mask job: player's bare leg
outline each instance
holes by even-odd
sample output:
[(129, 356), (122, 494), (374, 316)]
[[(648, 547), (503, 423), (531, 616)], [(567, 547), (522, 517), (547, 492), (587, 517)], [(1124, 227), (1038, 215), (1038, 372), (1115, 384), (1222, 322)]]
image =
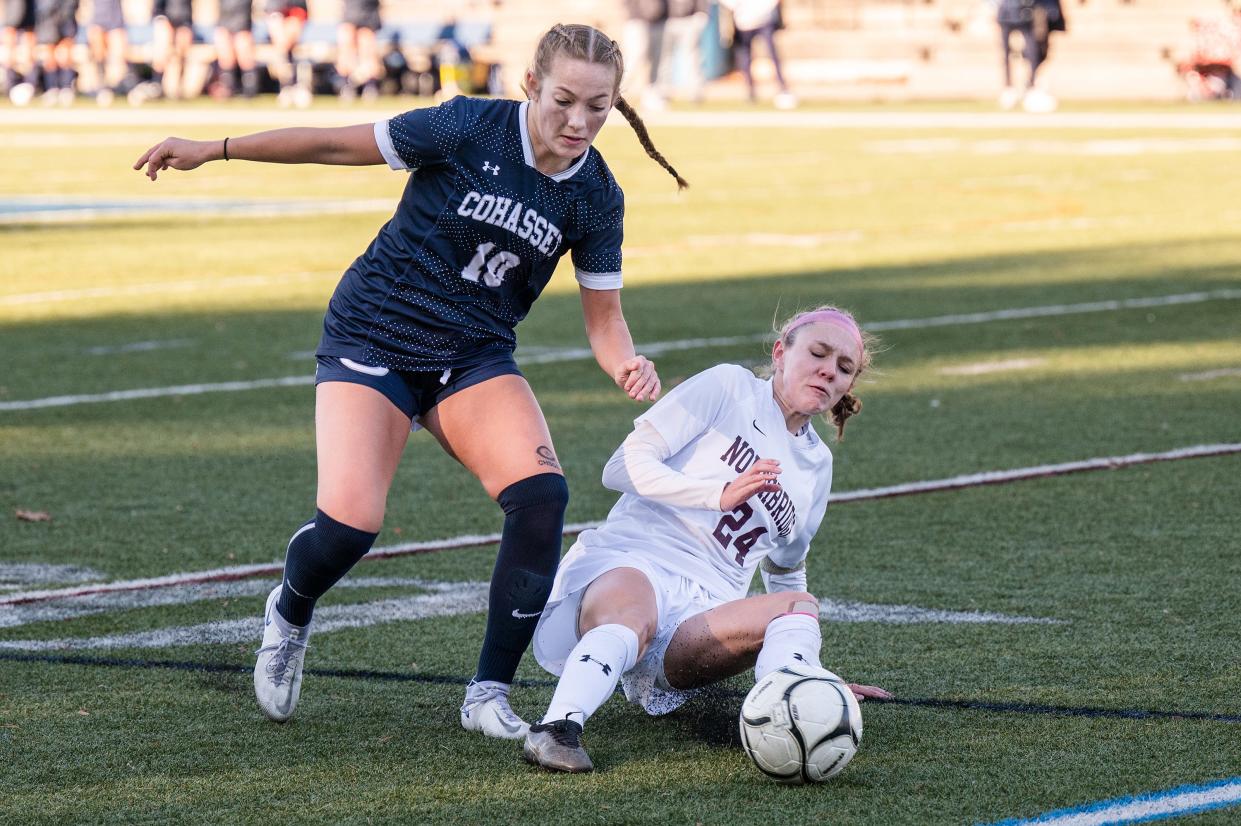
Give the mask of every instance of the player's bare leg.
[(505, 511), (505, 524), (490, 589), (487, 628), (475, 676), (468, 687), (460, 715), (463, 727), (494, 737), (522, 739), (529, 727), (509, 706), (508, 693), (521, 657), (529, 644), (551, 588), (560, 553), (564, 512), (569, 497), (544, 417), (525, 379), (517, 375), (499, 375), (450, 395), (421, 419), (440, 444), (474, 474)]
[(551, 703), (541, 721), (531, 726), (523, 750), (526, 760), (549, 769), (568, 772), (590, 771), (594, 767), (581, 741), (585, 720), (613, 694), (621, 675), (640, 659), (658, 628), (658, 611), (655, 593), (645, 573), (633, 568), (616, 568), (601, 575), (590, 584), (583, 595), (578, 614), (578, 641), (568, 656)]
[(316, 435), (318, 466), (317, 515), (298, 530), (290, 541), (282, 583), (269, 594), (264, 616), (264, 634), (254, 672), (255, 693), (262, 711), (272, 720), (283, 721), (292, 716), (299, 699), (304, 659), (314, 602), (368, 551), (382, 524), (388, 492), (409, 433), (409, 419), (376, 389), (347, 382), (325, 381), (316, 389)]
[[(758, 665), (762, 674), (774, 667), (802, 664), (810, 668), (821, 668), (819, 661), (821, 638), (818, 628), (818, 604), (813, 596), (804, 592), (789, 591), (765, 594), (725, 603), (688, 619), (678, 628), (665, 654), (664, 671), (669, 684), (678, 689), (696, 688), (733, 676)], [(859, 700), (868, 697), (890, 697), (889, 693), (877, 687), (849, 684)], [(760, 664), (760, 657), (768, 661)]]

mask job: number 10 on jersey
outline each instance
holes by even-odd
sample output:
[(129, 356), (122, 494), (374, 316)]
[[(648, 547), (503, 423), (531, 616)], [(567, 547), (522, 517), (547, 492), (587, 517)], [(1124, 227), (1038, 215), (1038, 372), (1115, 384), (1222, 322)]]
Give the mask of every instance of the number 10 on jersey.
[(499, 250), (492, 254), (496, 244), (490, 242), (485, 242), (478, 245), (475, 255), (461, 272), (462, 278), (477, 283), (481, 280), (486, 286), (497, 287), (501, 285), (506, 274), (513, 266), (520, 264), (520, 258), (515, 254), (505, 250)]

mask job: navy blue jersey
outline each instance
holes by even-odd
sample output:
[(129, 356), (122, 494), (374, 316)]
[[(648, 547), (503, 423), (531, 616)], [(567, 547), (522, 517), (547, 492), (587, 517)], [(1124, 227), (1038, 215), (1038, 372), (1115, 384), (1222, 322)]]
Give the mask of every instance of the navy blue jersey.
[(571, 250), (578, 283), (595, 290), (620, 288), (623, 194), (597, 150), (591, 148), (562, 173), (550, 176), (536, 170), (526, 123), (527, 102), (457, 98), (439, 106), (415, 110), (375, 125), (378, 148), (392, 168), (412, 173), (394, 215), (345, 274), (332, 297), (318, 354), (342, 357), (399, 370), (441, 370), (490, 351), (513, 351), (516, 341), (514, 329), (547, 284), (561, 256)]

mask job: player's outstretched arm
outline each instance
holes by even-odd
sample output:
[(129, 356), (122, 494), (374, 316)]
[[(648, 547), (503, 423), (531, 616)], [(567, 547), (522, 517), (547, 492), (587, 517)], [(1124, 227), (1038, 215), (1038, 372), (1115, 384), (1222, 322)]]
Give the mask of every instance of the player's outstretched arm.
[(656, 401), (661, 391), (660, 381), (653, 362), (641, 355), (636, 355), (630, 333), (622, 312), (618, 290), (598, 290), (582, 287), (580, 291), (588, 340), (599, 365), (630, 398), (639, 401)]
[(295, 127), (209, 141), (195, 141), (171, 136), (144, 152), (132, 167), (137, 171), (146, 167), (145, 174), (154, 181), (164, 169), (192, 170), (209, 161), (220, 160), (244, 160), (275, 163), (313, 163), (339, 165), (371, 165), (385, 162), (375, 140), (372, 123), (330, 128)]

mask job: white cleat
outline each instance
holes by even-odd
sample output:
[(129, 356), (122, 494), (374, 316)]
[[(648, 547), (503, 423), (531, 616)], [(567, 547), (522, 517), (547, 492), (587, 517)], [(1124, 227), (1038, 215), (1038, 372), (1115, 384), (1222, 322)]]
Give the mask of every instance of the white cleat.
[(309, 627), (287, 626), (292, 630), (287, 635), (282, 632), (277, 617), (276, 606), (282, 586), (277, 586), (270, 594), (266, 602), (262, 645), (256, 652), (258, 656), (254, 671), (254, 689), (259, 706), (268, 718), (277, 722), (284, 722), (293, 715), (299, 698)]
[(524, 739), (529, 731), (530, 726), (512, 710), (508, 700), (509, 685), (490, 681), (479, 683), (472, 680), (467, 687), (466, 697), (461, 709), (461, 724), (467, 731), (478, 731), (489, 737), (514, 740)]

